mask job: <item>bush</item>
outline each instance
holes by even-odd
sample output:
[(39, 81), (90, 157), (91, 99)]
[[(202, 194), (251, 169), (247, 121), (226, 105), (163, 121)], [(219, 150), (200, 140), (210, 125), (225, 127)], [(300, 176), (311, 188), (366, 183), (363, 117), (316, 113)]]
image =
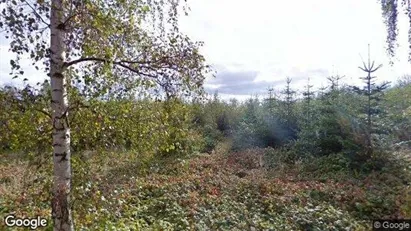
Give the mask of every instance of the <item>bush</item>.
[(244, 121), (239, 124), (239, 125), (236, 131), (234, 132), (233, 137), (233, 141), (232, 150), (236, 151), (240, 150), (244, 150), (250, 148), (257, 147), (261, 147), (265, 146), (263, 141), (259, 136), (259, 131), (257, 128), (256, 124), (250, 123)]
[(217, 129), (221, 132), (226, 135), (228, 135), (228, 134), (231, 129), (231, 127), (229, 119), (227, 113), (225, 111), (220, 115), (218, 115), (216, 123), (217, 123)]
[(350, 171), (350, 167), (351, 161), (347, 156), (342, 153), (338, 153), (336, 154), (331, 154), (327, 156), (312, 158), (304, 159), (302, 171), (303, 177), (315, 178), (320, 179), (326, 179), (328, 178), (338, 180), (343, 180), (338, 178), (342, 176), (349, 175)]
[(292, 218), (298, 225), (300, 230), (319, 230), (317, 231), (326, 230), (357, 230), (361, 229), (365, 230), (365, 227), (361, 223), (357, 221), (347, 212), (346, 212), (327, 204), (321, 204), (316, 206), (311, 205), (311, 206), (300, 207), (292, 206), (288, 212)]
[(223, 137), (222, 133), (219, 131), (215, 129), (210, 125), (207, 125), (203, 128), (204, 132), (203, 130), (204, 145), (201, 151), (203, 152), (210, 153), (214, 150), (219, 141), (221, 141)]

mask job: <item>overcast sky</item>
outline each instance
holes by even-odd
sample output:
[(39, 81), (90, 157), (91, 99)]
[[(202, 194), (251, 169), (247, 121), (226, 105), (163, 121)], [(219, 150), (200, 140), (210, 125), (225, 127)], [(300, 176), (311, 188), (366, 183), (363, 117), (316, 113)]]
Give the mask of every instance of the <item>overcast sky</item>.
[[(333, 74), (346, 75), (345, 82), (351, 84), (359, 83), (357, 78), (364, 75), (357, 67), (362, 64), (361, 57), (367, 60), (367, 44), (371, 44), (371, 55), (377, 64), (381, 63), (385, 66), (376, 73), (380, 79), (393, 81), (400, 76), (409, 72), (410, 64), (407, 63), (407, 21), (402, 14), (399, 22), (401, 47), (399, 48), (395, 66), (391, 67), (385, 50), (386, 33), (381, 14), (381, 9), (378, 0), (296, 0), (292, 1), (274, 0), (189, 0), (191, 11), (189, 17), (183, 17), (181, 21), (181, 30), (195, 40), (205, 41), (205, 45), (202, 51), (208, 61), (218, 71), (215, 79), (208, 78), (205, 87), (211, 93), (216, 90), (225, 98), (234, 96), (240, 99), (255, 94), (265, 94), (268, 87), (283, 88), (286, 76), (292, 77), (294, 88), (301, 90), (307, 79), (311, 77), (311, 83), (318, 87), (322, 84), (326, 85), (326, 77)], [(11, 80), (8, 74), (10, 70), (8, 44), (3, 38), (0, 42), (0, 84), (18, 82)], [(45, 77), (43, 73), (34, 71), (27, 59), (22, 61), (31, 82), (35, 82)]]
[(386, 33), (381, 14), (381, 8), (378, 0), (296, 0), (292, 1), (272, 0), (256, 0), (252, 1), (238, 0), (193, 0), (190, 5), (192, 10), (190, 16), (182, 20), (182, 29), (194, 39), (205, 41), (204, 53), (208, 61), (216, 66), (218, 73), (216, 79), (209, 80), (206, 85), (207, 90), (218, 89), (219, 93), (230, 95), (240, 95), (263, 94), (270, 85), (280, 89), (284, 84), (286, 76), (293, 78), (295, 89), (301, 89), (309, 76), (314, 85), (320, 87), (322, 82), (326, 86), (326, 77), (332, 74), (346, 75), (345, 82), (352, 84), (357, 83), (358, 77), (364, 75), (357, 67), (362, 64), (361, 55), (366, 61), (367, 57), (368, 43), (371, 47), (371, 57), (385, 66), (376, 73), (383, 80), (393, 80), (400, 76), (409, 72), (410, 66), (407, 62), (407, 33), (408, 27), (406, 19), (402, 14), (400, 20), (400, 36), (399, 40), (405, 49), (400, 48), (395, 66), (390, 67), (385, 48)]

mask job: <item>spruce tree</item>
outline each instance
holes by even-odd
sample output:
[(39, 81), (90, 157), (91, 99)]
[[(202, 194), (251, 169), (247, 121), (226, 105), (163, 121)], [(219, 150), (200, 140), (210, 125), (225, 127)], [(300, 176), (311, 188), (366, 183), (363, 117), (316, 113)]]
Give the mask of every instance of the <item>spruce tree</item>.
[(307, 83), (306, 87), (305, 85), (305, 91), (301, 94), (303, 94), (303, 98), (305, 103), (304, 106), (304, 110), (305, 118), (306, 118), (308, 122), (309, 120), (310, 122), (312, 114), (311, 101), (314, 99), (315, 93), (312, 89), (313, 85), (310, 85), (310, 78), (308, 78)]
[(284, 127), (285, 134), (284, 136), (286, 140), (296, 139), (297, 129), (297, 121), (296, 119), (294, 107), (296, 102), (295, 95), (296, 95), (296, 91), (291, 88), (291, 84), (292, 80), (290, 77), (287, 77), (286, 82), (286, 86), (284, 90), (280, 92), (284, 97), (284, 99), (282, 103), (282, 107), (280, 116), (280, 120), (284, 125), (285, 129)]
[(363, 67), (358, 67), (367, 74), (365, 77), (360, 77), (366, 85), (362, 88), (356, 87), (354, 85), (353, 89), (355, 92), (366, 97), (366, 105), (364, 105), (364, 108), (366, 116), (366, 124), (365, 128), (366, 142), (366, 153), (367, 157), (371, 157), (373, 153), (374, 149), (374, 145), (372, 141), (372, 136), (377, 133), (375, 119), (378, 115), (382, 113), (380, 102), (382, 98), (383, 91), (389, 87), (389, 82), (385, 82), (381, 84), (377, 85), (375, 81), (377, 77), (371, 75), (382, 67), (382, 65), (375, 66), (375, 60), (371, 64), (370, 57), (370, 49), (368, 44), (368, 63), (363, 62)]

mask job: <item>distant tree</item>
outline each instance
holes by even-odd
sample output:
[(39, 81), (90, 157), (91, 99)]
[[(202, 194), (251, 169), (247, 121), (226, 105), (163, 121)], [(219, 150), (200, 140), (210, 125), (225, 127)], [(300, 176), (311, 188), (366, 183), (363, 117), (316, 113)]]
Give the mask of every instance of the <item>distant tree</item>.
[(330, 90), (324, 97), (320, 102), (316, 112), (316, 116), (313, 122), (315, 124), (313, 130), (316, 131), (317, 141), (319, 150), (319, 154), (323, 155), (327, 155), (333, 153), (337, 153), (341, 151), (343, 147), (341, 140), (341, 131), (340, 126), (338, 122), (339, 116), (338, 110), (339, 102), (335, 95)]
[(238, 107), (239, 105), (239, 101), (235, 98), (230, 98), (229, 101), (229, 105), (232, 107)]
[(396, 85), (399, 87), (403, 87), (411, 85), (411, 75), (402, 75), (404, 76), (400, 77)]
[(344, 149), (344, 142), (347, 138), (343, 131), (343, 127), (341, 123), (342, 117), (347, 116), (347, 112), (346, 105), (342, 102), (344, 97), (346, 96), (344, 90), (341, 86), (341, 79), (344, 77), (339, 75), (335, 75), (327, 78), (328, 86), (320, 87), (320, 93), (315, 105), (315, 114), (309, 125), (304, 127), (306, 139), (310, 140), (310, 135), (316, 137), (315, 143), (317, 148), (311, 148), (317, 151), (316, 155), (327, 155), (340, 152)]
[(247, 123), (256, 124), (258, 123), (259, 117), (258, 119), (258, 114), (260, 103), (259, 99), (256, 96), (255, 98), (251, 98), (246, 101), (245, 104), (245, 112), (243, 120), (247, 122)]
[(328, 88), (329, 87), (325, 86), (321, 85), (323, 86), (319, 87), (317, 96), (318, 96), (319, 99), (324, 99), (325, 97), (326, 92)]
[(285, 114), (286, 118), (291, 118), (293, 113), (293, 106), (296, 101), (295, 98), (296, 91), (294, 91), (291, 87), (292, 78), (288, 77), (286, 79), (286, 85), (285, 89), (280, 93), (284, 95)]
[(292, 139), (296, 138), (297, 128), (297, 124), (295, 112), (295, 106), (296, 100), (295, 95), (296, 97), (296, 91), (291, 88), (291, 84), (292, 80), (289, 76), (286, 79), (286, 86), (281, 92), (282, 96), (283, 94), (283, 99), (281, 113), (280, 118), (281, 122), (283, 122), (286, 128), (285, 129), (287, 134), (285, 136), (289, 138), (287, 139)]
[(315, 94), (315, 93), (312, 89), (313, 85), (310, 85), (310, 78), (307, 79), (307, 84), (303, 93), (303, 97), (305, 104), (305, 105), (304, 109), (307, 120), (310, 121), (311, 119), (311, 110), (312, 112), (311, 103), (314, 98)]
[(334, 75), (333, 76), (327, 77), (328, 82), (329, 80), (330, 85), (330, 89), (332, 92), (337, 91), (339, 90), (341, 78), (342, 79), (346, 76)]
[(274, 96), (274, 88), (270, 87), (272, 88), (268, 88), (268, 98), (265, 99), (265, 104), (268, 109), (270, 116), (274, 116), (274, 108), (275, 100), (276, 100)]
[(220, 115), (218, 115), (217, 120), (217, 129), (225, 134), (231, 129), (229, 117), (227, 112), (227, 108), (225, 107), (223, 111), (222, 111)]
[(318, 154), (319, 153), (317, 136), (319, 127), (318, 125), (319, 119), (318, 107), (318, 103), (315, 96), (315, 93), (312, 89), (313, 85), (310, 84), (310, 79), (309, 77), (302, 93), (304, 99), (299, 103), (298, 126), (298, 138), (295, 146), (296, 152), (300, 158), (308, 155)]
[(215, 103), (219, 103), (220, 101), (220, 99), (218, 91), (215, 91), (213, 95), (212, 102)]
[(264, 146), (264, 142), (261, 138), (261, 132), (264, 128), (264, 123), (262, 119), (261, 107), (259, 99), (256, 97), (254, 98), (250, 98), (246, 100), (243, 106), (244, 107), (244, 111), (238, 125), (234, 131), (233, 142), (233, 150), (239, 150), (248, 148)]

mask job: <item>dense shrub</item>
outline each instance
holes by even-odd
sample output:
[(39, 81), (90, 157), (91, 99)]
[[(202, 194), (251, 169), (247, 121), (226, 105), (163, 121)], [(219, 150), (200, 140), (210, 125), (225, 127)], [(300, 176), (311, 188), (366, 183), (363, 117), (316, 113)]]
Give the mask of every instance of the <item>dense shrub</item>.
[[(200, 155), (187, 159), (178, 159), (173, 158), (163, 162), (156, 162), (156, 168), (152, 168), (153, 164), (145, 164), (143, 156), (133, 157), (127, 152), (98, 153), (85, 162), (76, 157), (73, 158), (73, 187), (74, 193), (73, 216), (77, 229), (88, 230), (105, 229), (127, 230), (131, 229), (144, 230), (184, 230), (189, 229), (220, 230), (301, 230), (342, 230), (346, 229), (367, 230), (371, 228), (369, 220), (377, 218), (402, 218), (407, 216), (409, 209), (406, 196), (407, 188), (403, 181), (411, 179), (403, 170), (403, 166), (390, 166), (382, 171), (354, 176), (346, 170), (349, 160), (341, 154), (324, 156), (302, 163), (301, 172), (296, 172), (292, 164), (283, 170), (287, 172), (284, 176), (269, 175), (264, 171), (256, 171), (262, 168), (255, 156), (269, 155), (277, 158), (278, 163), (285, 161), (286, 155), (277, 149), (252, 149), (226, 155), (229, 148), (218, 145), (216, 155)], [(18, 215), (49, 217), (48, 203), (51, 178), (50, 172), (51, 164), (47, 163), (45, 171), (36, 172), (35, 168), (26, 168), (31, 174), (27, 180), (29, 187), (18, 187), (16, 174), (20, 175), (25, 168), (20, 161), (9, 161), (0, 164), (0, 192), (5, 196), (1, 198), (0, 215), (14, 212)], [(244, 176), (237, 176), (240, 170), (244, 172)]]
[(45, 105), (44, 99), (37, 95), (34, 90), (28, 86), (23, 89), (18, 89), (14, 87), (5, 87), (0, 90), (0, 150), (6, 150), (15, 152), (22, 151), (26, 153), (35, 152), (37, 155), (49, 150), (52, 146), (47, 143), (51, 135), (51, 128), (50, 119), (47, 114), (49, 110)]
[[(191, 126), (191, 119), (190, 108), (185, 104), (177, 100), (166, 102), (159, 102), (149, 99), (135, 99), (87, 100), (79, 95), (78, 91), (73, 89), (69, 93), (70, 100), (74, 103), (68, 119), (71, 129), (71, 146), (74, 153), (90, 150), (124, 149), (133, 150), (139, 153), (149, 153), (161, 156), (179, 156), (188, 154), (198, 151), (203, 148), (203, 139)], [(0, 90), (0, 103), (6, 110), (0, 110), (0, 131), (2, 135), (0, 139), (0, 150), (35, 152), (37, 157), (42, 153), (46, 153), (52, 149), (49, 140), (51, 134), (50, 109), (45, 106), (49, 98), (47, 91), (43, 89), (38, 91), (26, 86), (26, 89), (6, 88)]]

